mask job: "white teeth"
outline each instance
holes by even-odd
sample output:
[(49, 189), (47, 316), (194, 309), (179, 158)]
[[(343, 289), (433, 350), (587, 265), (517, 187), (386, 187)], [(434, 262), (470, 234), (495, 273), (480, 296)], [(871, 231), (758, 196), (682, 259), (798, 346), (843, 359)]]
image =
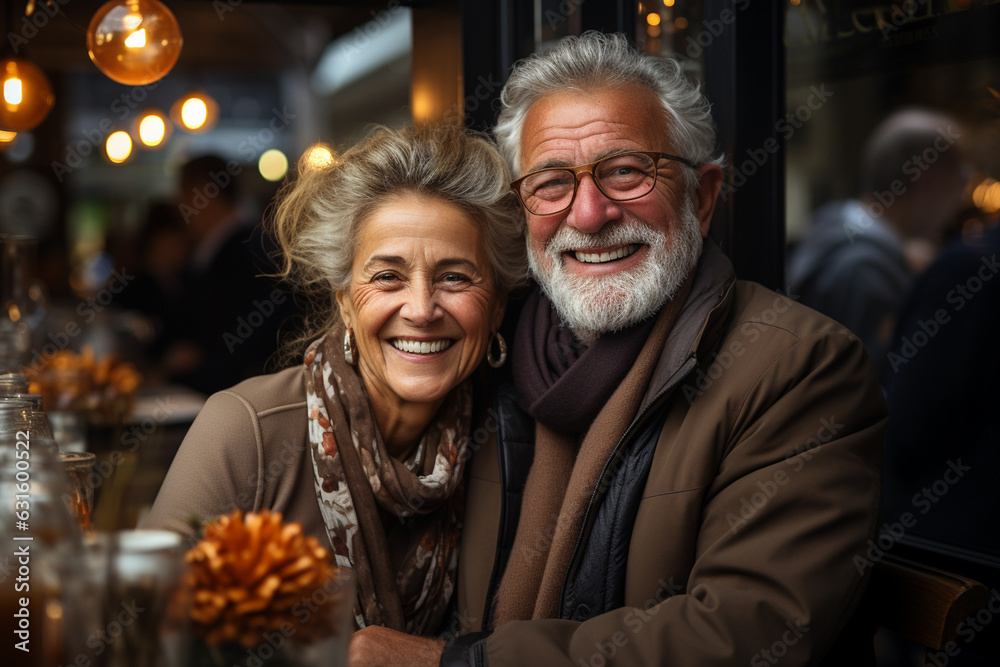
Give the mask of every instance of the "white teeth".
[(630, 244), (612, 252), (592, 253), (588, 253), (580, 251), (574, 251), (574, 256), (578, 261), (586, 263), (600, 263), (617, 260), (630, 255), (637, 251), (641, 245), (638, 244)]
[(452, 344), (451, 340), (445, 339), (429, 342), (410, 341), (401, 339), (393, 339), (389, 342), (397, 349), (408, 353), (419, 354), (428, 354), (440, 352), (448, 348)]

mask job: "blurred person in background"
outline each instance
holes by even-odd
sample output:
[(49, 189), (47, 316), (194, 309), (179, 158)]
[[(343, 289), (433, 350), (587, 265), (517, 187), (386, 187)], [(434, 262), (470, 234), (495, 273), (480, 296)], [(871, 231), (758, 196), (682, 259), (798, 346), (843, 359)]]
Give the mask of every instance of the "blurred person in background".
[(787, 276), (790, 293), (799, 297), (801, 302), (826, 314), (847, 327), (863, 341), (884, 386), (886, 378), (886, 355), (894, 330), (897, 311), (910, 288), (913, 277), (929, 263), (960, 209), (965, 180), (958, 122), (945, 114), (921, 109), (905, 109), (888, 116), (873, 132), (865, 144), (861, 169), (861, 194), (858, 198), (827, 203), (815, 212), (810, 228), (789, 256)]
[(907, 510), (920, 518), (911, 532), (942, 541), (1000, 554), (1000, 533), (996, 529), (996, 511), (1000, 504), (1000, 489), (995, 482), (1000, 466), (1000, 384), (1000, 360), (995, 341), (1000, 327), (1000, 224), (980, 235), (959, 239), (947, 246), (917, 280), (900, 313), (899, 324), (888, 358), (887, 398), (891, 416), (886, 431), (885, 488), (885, 515), (895, 521)]
[(135, 242), (135, 267), (125, 265), (126, 272), (133, 274), (126, 285), (115, 297), (116, 305), (140, 313), (150, 326), (144, 347), (145, 357), (144, 376), (147, 384), (156, 384), (163, 381), (161, 365), (165, 353), (178, 335), (177, 329), (182, 317), (180, 306), (183, 286), (182, 276), (191, 252), (190, 238), (177, 206), (168, 202), (153, 202), (149, 206), (145, 220)]
[(275, 250), (273, 243), (262, 234), (259, 221), (241, 211), (236, 165), (212, 154), (190, 160), (181, 168), (177, 207), (193, 245), (184, 276), (180, 303), (183, 314), (179, 319), (176, 344), (167, 351), (164, 367), (171, 379), (208, 394), (228, 387), (243, 379), (262, 373), (267, 362), (278, 349), (282, 325), (297, 312), (292, 296), (274, 276), (276, 268), (270, 257)]

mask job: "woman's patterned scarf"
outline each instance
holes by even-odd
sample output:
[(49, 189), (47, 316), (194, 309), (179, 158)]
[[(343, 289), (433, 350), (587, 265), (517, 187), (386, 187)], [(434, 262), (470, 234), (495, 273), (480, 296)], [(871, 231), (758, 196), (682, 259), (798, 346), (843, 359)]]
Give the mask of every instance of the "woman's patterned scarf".
[(359, 592), (355, 615), (358, 626), (381, 625), (411, 634), (432, 635), (439, 629), (455, 587), (463, 500), (461, 484), (471, 423), (472, 393), (468, 379), (450, 392), (413, 452), (403, 462), (390, 456), (380, 435), (368, 394), (356, 370), (343, 359), (341, 328), (312, 343), (304, 356), (309, 438), (317, 496), (337, 565), (353, 569)]

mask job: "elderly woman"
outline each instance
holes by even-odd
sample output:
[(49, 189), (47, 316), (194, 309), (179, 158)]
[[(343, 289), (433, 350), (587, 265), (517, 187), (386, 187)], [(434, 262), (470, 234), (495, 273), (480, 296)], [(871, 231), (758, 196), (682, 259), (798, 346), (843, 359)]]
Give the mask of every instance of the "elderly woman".
[(481, 398), (471, 378), (485, 357), (494, 367), (504, 363), (507, 347), (498, 332), (508, 293), (526, 274), (521, 223), (504, 162), (487, 139), (455, 126), (381, 130), (320, 171), (305, 169), (283, 194), (272, 223), (284, 257), (284, 276), (314, 298), (303, 362), (284, 371), (248, 380), (211, 396), (184, 440), (144, 525), (189, 532), (190, 517), (210, 519), (234, 509), (279, 511), (330, 546), (338, 563), (354, 569), (359, 592), (360, 625), (380, 625), (416, 634), (434, 634), (444, 618), (455, 584), (463, 470)]

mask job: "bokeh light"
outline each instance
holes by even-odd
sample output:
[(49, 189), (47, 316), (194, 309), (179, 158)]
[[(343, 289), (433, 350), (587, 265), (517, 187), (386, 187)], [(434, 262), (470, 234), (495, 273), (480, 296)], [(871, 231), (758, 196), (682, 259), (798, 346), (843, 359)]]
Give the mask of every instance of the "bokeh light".
[(277, 149), (269, 149), (262, 154), (258, 161), (258, 168), (262, 177), (271, 182), (277, 182), (284, 178), (288, 171), (289, 163), (286, 155), (281, 151)]
[(143, 114), (138, 125), (138, 136), (143, 145), (149, 148), (156, 148), (161, 147), (169, 136), (171, 124), (161, 111), (152, 110)]
[(211, 130), (216, 124), (218, 120), (219, 110), (217, 102), (209, 95), (202, 91), (194, 91), (177, 100), (171, 109), (171, 117), (180, 127), (189, 132), (198, 134)]
[(107, 138), (105, 146), (106, 153), (109, 160), (114, 163), (121, 163), (127, 160), (131, 156), (133, 143), (129, 134), (123, 130), (119, 130), (114, 132)]

